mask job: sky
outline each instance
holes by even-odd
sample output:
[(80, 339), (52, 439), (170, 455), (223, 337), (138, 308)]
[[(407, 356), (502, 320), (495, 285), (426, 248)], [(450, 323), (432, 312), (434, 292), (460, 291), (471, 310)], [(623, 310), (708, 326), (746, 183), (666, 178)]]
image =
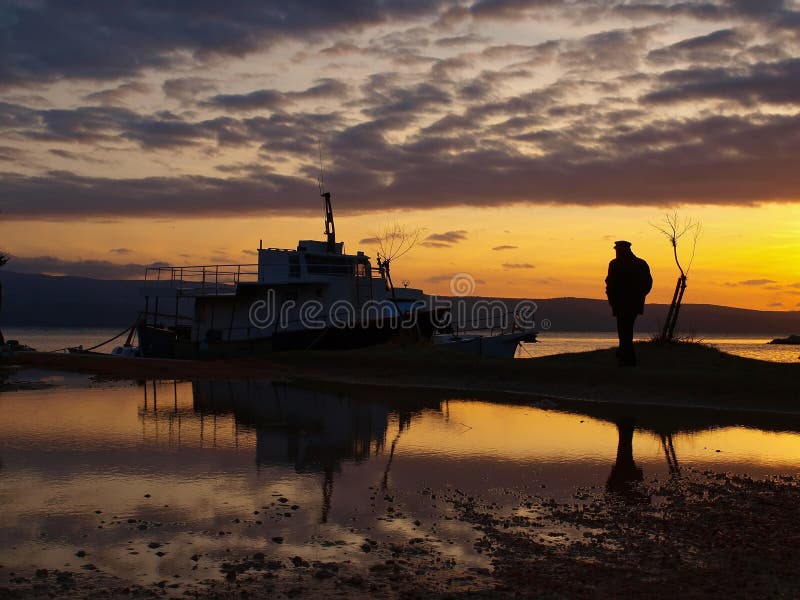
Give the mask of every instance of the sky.
[[(322, 165), (325, 188), (332, 193), (338, 238), (351, 253), (361, 248), (374, 258), (376, 233), (397, 226), (420, 232), (420, 243), (393, 265), (393, 278), (434, 293), (448, 293), (453, 274), (470, 273), (478, 295), (542, 298), (567, 296), (604, 298), (604, 279), (614, 240), (630, 239), (635, 253), (649, 261), (655, 282), (650, 302), (670, 302), (677, 274), (669, 241), (655, 228), (668, 214), (702, 223), (685, 301), (770, 310), (800, 310), (800, 4), (791, 0), (688, 0), (676, 2), (593, 0), (413, 0), (212, 2), (0, 0), (0, 246), (14, 257), (7, 270), (111, 278), (139, 278), (150, 264), (253, 263), (257, 246), (293, 248), (299, 239), (322, 239), (324, 215), (317, 182)], [(688, 263), (693, 239), (686, 235), (678, 247)]]

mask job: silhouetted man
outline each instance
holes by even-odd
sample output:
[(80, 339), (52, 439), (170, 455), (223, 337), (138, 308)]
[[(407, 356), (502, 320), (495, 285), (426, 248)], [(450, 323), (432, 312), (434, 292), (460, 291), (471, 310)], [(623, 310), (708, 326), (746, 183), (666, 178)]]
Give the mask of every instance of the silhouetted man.
[(619, 343), (618, 356), (621, 364), (625, 366), (635, 366), (636, 360), (633, 344), (633, 332), (635, 319), (638, 315), (643, 313), (645, 298), (652, 288), (652, 279), (648, 264), (642, 259), (635, 256), (631, 250), (631, 243), (627, 241), (617, 241), (614, 246), (617, 256), (609, 263), (608, 274), (606, 280), (606, 293), (614, 315), (617, 320)]

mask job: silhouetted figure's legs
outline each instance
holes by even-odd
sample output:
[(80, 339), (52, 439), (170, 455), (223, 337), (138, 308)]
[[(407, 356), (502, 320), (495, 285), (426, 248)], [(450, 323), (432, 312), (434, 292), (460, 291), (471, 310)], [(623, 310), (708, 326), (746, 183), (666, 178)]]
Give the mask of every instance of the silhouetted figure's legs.
[(608, 490), (614, 492), (621, 492), (625, 493), (630, 491), (628, 485), (629, 483), (643, 481), (643, 471), (635, 463), (633, 456), (632, 439), (633, 441), (634, 426), (631, 421), (621, 421), (617, 423), (618, 435), (618, 446), (616, 460), (606, 484)]
[(620, 313), (617, 314), (617, 324), (619, 343), (619, 347), (618, 356), (621, 364), (627, 366), (636, 366), (636, 358), (633, 343), (633, 336), (634, 324), (636, 317), (636, 313)]

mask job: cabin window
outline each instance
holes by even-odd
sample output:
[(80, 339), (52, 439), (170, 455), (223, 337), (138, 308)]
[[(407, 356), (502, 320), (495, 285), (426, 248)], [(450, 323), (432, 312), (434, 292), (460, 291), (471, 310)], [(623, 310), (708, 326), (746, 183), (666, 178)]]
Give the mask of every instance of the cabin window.
[(308, 254), (305, 256), (307, 272), (310, 274), (319, 274), (341, 276), (352, 276), (353, 272), (353, 262), (351, 258), (347, 257)]
[(363, 263), (358, 263), (356, 269), (356, 276), (359, 277), (367, 277), (367, 265)]

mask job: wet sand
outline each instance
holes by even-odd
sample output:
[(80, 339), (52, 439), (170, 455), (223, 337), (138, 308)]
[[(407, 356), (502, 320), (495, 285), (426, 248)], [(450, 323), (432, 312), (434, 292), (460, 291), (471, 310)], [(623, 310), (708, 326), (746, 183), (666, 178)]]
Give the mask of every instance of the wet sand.
[[(800, 592), (800, 577), (795, 568), (800, 555), (797, 500), (798, 481), (790, 476), (759, 481), (747, 477), (694, 471), (669, 479), (626, 484), (611, 489), (578, 489), (571, 504), (559, 504), (543, 496), (513, 496), (503, 505), (453, 489), (417, 491), (442, 510), (431, 523), (421, 523), (401, 541), (380, 544), (366, 536), (360, 542), (320, 539), (318, 545), (336, 549), (340, 558), (314, 560), (311, 548), (307, 556), (280, 557), (270, 553), (282, 540), (265, 540), (265, 551), (231, 557), (213, 565), (216, 572), (203, 582), (187, 583), (179, 576), (147, 586), (133, 585), (96, 571), (89, 555), (78, 560), (82, 567), (60, 570), (31, 569), (12, 573), (0, 567), (0, 597), (151, 598), (166, 596), (208, 598), (279, 597), (448, 598), (508, 598), (727, 597), (796, 597)], [(437, 531), (437, 523), (454, 519), (474, 528), (474, 548), (488, 559), (485, 567), (469, 566), (440, 552), (447, 539)], [(402, 519), (403, 505), (376, 490), (377, 503), (387, 519)], [(210, 561), (203, 553), (187, 555), (184, 562), (189, 570)], [(170, 547), (152, 547), (150, 552), (170, 551)]]

